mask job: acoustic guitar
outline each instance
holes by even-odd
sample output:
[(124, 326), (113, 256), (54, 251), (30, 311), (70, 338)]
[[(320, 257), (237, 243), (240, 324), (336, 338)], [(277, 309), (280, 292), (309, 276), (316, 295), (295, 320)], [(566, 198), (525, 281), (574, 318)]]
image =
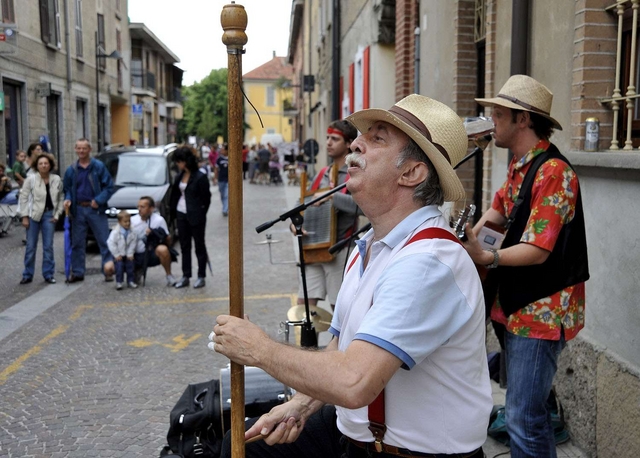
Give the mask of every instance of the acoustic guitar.
[[(497, 224), (490, 221), (486, 221), (478, 234), (477, 238), (481, 246), (484, 250), (488, 250), (492, 249), (497, 250), (499, 249), (505, 236), (505, 228)], [(452, 227), (458, 238), (464, 243), (467, 239), (465, 229), (468, 221), (475, 213), (476, 209), (475, 205), (470, 204), (459, 213), (458, 218)], [(479, 275), (483, 283), (486, 278), (489, 270), (483, 265), (475, 264)]]

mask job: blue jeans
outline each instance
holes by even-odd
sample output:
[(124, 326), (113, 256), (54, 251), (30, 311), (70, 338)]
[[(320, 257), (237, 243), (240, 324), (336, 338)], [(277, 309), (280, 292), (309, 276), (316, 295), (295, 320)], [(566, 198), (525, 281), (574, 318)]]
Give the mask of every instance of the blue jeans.
[(45, 279), (54, 277), (55, 265), (53, 242), (55, 224), (51, 221), (53, 217), (53, 211), (46, 211), (38, 223), (29, 217), (29, 227), (27, 230), (27, 243), (25, 252), (23, 278), (33, 278), (35, 271), (35, 261), (38, 242), (38, 237), (41, 231), (43, 242), (43, 257), (42, 274)]
[(228, 181), (219, 181), (218, 186), (222, 203), (222, 212), (224, 213), (228, 213)]
[(124, 283), (124, 276), (125, 270), (127, 275), (127, 283), (135, 283), (134, 268), (134, 260), (129, 260), (124, 257), (121, 261), (115, 261), (115, 274), (117, 283)]
[(506, 363), (508, 386), (506, 396), (506, 422), (510, 440), (512, 458), (556, 458), (556, 449), (550, 411), (546, 402), (549, 396), (557, 367), (557, 358), (566, 344), (563, 332), (559, 341), (546, 340), (523, 337), (506, 332), (505, 340)]
[(108, 219), (103, 210), (95, 209), (88, 207), (83, 207), (78, 205), (76, 208), (76, 213), (75, 217), (72, 221), (72, 244), (71, 263), (73, 275), (83, 277), (85, 273), (86, 243), (87, 233), (88, 228), (90, 227), (98, 244), (102, 258), (102, 267), (107, 262), (113, 259), (106, 242), (109, 235)]

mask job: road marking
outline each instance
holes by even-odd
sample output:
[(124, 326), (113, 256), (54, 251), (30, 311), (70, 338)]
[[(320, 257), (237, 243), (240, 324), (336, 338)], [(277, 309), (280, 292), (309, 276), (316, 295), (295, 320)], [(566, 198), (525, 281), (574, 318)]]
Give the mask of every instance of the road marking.
[(69, 327), (69, 325), (60, 325), (42, 339), (33, 347), (14, 361), (0, 373), (0, 385), (4, 384), (9, 376), (21, 368), (24, 362), (33, 356), (38, 354), (42, 350), (43, 346), (56, 337), (64, 333)]
[[(9, 376), (21, 368), (24, 362), (33, 356), (37, 355), (42, 349), (45, 344), (67, 331), (70, 325), (60, 325), (42, 339), (34, 346), (15, 360), (0, 373), (0, 385), (3, 385), (7, 380)], [(73, 314), (69, 317), (69, 321), (74, 322), (85, 312), (83, 311), (93, 308), (93, 306), (87, 305), (83, 305), (77, 307)]]
[(191, 343), (198, 339), (202, 334), (198, 333), (186, 339), (185, 338), (185, 334), (178, 335), (172, 339), (173, 344), (169, 343), (162, 343), (158, 341), (151, 340), (144, 338), (137, 339), (126, 343), (131, 346), (138, 348), (145, 348), (154, 345), (162, 345), (163, 347), (171, 349), (171, 351), (175, 353), (184, 349)]
[(54, 285), (49, 285), (32, 295), (0, 313), (0, 341), (7, 337), (22, 326), (43, 312), (62, 301), (69, 295), (79, 288), (82, 284), (67, 284), (59, 283)]
[(83, 314), (85, 310), (91, 309), (94, 307), (91, 305), (81, 305), (76, 308), (76, 310), (69, 318), (70, 321), (75, 321)]

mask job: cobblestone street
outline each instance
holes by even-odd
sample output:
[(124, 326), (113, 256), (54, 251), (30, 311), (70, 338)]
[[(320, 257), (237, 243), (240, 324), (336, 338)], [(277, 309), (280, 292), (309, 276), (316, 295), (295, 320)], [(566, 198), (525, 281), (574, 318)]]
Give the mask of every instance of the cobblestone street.
[[(37, 279), (31, 285), (18, 285), (24, 251), (21, 241), (22, 231), (17, 227), (0, 244), (3, 259), (1, 308), (24, 313), (43, 299), (63, 298), (3, 339), (0, 346), (0, 457), (80, 457), (97, 456), (144, 457), (157, 456), (166, 439), (170, 411), (187, 384), (218, 378), (227, 361), (206, 348), (215, 315), (228, 311), (228, 254), (227, 219), (222, 216), (219, 195), (213, 187), (213, 193), (207, 228), (207, 247), (215, 275), (207, 277), (207, 286), (199, 290), (166, 288), (161, 268), (150, 269), (146, 287), (132, 290), (115, 291), (115, 283), (105, 283), (99, 272), (99, 255), (93, 252), (87, 257), (90, 273), (83, 283), (70, 286), (63, 284), (62, 233), (56, 233), (57, 285), (47, 285)], [(297, 286), (295, 264), (270, 265), (267, 246), (254, 244), (266, 238), (255, 233), (255, 226), (280, 214), (287, 208), (283, 187), (245, 185), (245, 312), (271, 334), (276, 336), (280, 321), (285, 319)], [(294, 260), (294, 251), (291, 242), (272, 245), (274, 260)], [(289, 242), (286, 224), (277, 224), (270, 231), (275, 238)], [(7, 322), (3, 315), (0, 326), (7, 333)], [(180, 266), (173, 264), (176, 277), (181, 273)]]

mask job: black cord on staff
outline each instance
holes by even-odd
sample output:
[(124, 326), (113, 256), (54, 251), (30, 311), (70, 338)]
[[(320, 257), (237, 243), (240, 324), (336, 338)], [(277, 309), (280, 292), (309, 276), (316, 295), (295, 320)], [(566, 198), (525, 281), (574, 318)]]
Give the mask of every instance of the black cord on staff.
[[(264, 128), (264, 125), (260, 115), (258, 111), (252, 103), (245, 93), (243, 89), (243, 83), (241, 74), (239, 72), (238, 77), (238, 85), (242, 94), (247, 101), (254, 110), (256, 113), (259, 119), (262, 128)], [(236, 53), (236, 59), (239, 61), (240, 58), (238, 53)], [(244, 53), (244, 50), (242, 50), (242, 53)]]

